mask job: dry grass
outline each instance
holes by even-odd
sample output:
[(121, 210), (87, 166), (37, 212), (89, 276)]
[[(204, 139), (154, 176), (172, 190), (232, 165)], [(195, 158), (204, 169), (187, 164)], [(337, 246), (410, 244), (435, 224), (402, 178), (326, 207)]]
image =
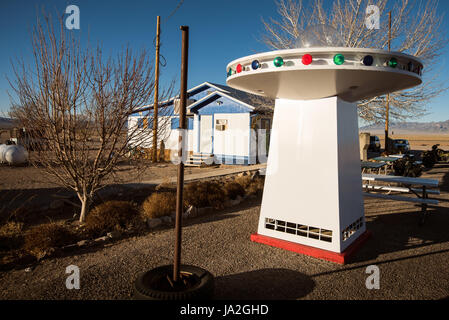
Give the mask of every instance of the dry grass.
[(66, 227), (62, 225), (54, 223), (49, 223), (47, 224), (43, 224), (32, 228), (25, 234), (24, 239), (24, 244), (23, 248), (28, 252), (38, 258), (42, 257), (52, 249), (64, 246), (72, 243), (76, 241), (76, 235), (73, 233)]
[(142, 213), (145, 218), (155, 218), (163, 216), (169, 215), (176, 210), (176, 195), (171, 192), (163, 192), (159, 193), (153, 193), (143, 202), (142, 207)]
[(245, 194), (245, 190), (242, 185), (234, 181), (229, 181), (225, 183), (224, 188), (225, 194), (227, 198), (234, 200), (239, 196), (243, 197)]
[(212, 181), (204, 181), (200, 182), (195, 182), (187, 184), (184, 189), (184, 201), (187, 206), (193, 206), (198, 208), (203, 207), (207, 207), (222, 208), (225, 200), (225, 192), (222, 186), (218, 182)]
[(22, 236), (23, 228), (23, 223), (10, 221), (12, 222), (8, 222), (0, 227), (0, 250), (9, 250), (18, 249), (22, 245), (23, 239), (23, 234)]
[(264, 183), (265, 179), (262, 177), (257, 177), (251, 182), (245, 191), (246, 191), (247, 195), (254, 195), (258, 196), (262, 195), (264, 187)]
[(264, 186), (264, 177), (258, 176), (252, 179), (251, 180), (251, 176), (247, 175), (248, 176), (244, 176), (236, 177), (235, 181), (243, 187), (247, 195), (255, 195), (257, 196), (262, 194)]
[(127, 227), (139, 217), (138, 212), (129, 201), (125, 201), (110, 200), (112, 201), (107, 201), (93, 208), (89, 213), (86, 218), (85, 228), (88, 233), (93, 236), (99, 236), (112, 231), (121, 231)]
[(248, 188), (252, 181), (250, 176), (248, 175), (244, 175), (246, 176), (238, 176), (235, 178), (235, 182), (241, 185), (245, 191)]

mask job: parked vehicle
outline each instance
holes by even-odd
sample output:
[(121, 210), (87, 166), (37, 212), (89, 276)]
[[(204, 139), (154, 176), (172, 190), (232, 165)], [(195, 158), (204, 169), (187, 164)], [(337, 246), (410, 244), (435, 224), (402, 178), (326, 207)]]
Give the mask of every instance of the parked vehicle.
[(381, 144), (380, 145), (380, 140), (378, 136), (370, 136), (370, 143), (368, 149), (368, 151), (380, 152)]
[(394, 152), (403, 153), (408, 153), (410, 150), (410, 146), (408, 140), (402, 139), (395, 139), (392, 144), (392, 148)]

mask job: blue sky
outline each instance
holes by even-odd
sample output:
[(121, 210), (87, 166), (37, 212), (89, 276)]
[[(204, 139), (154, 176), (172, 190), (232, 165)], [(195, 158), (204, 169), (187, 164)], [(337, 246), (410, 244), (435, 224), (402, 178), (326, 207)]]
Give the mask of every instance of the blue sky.
[[(39, 6), (44, 5), (47, 11), (55, 11), (64, 12), (67, 6), (73, 4), (80, 8), (80, 31), (76, 31), (84, 41), (89, 36), (90, 44), (102, 43), (104, 53), (114, 54), (124, 45), (129, 44), (131, 48), (149, 48), (154, 55), (153, 41), (156, 33), (156, 16), (161, 15), (161, 53), (167, 62), (166, 66), (161, 68), (161, 85), (164, 86), (172, 80), (176, 80), (176, 91), (179, 87), (181, 36), (179, 26), (187, 24), (190, 28), (188, 88), (207, 81), (225, 84), (227, 63), (239, 57), (270, 50), (258, 40), (264, 31), (261, 18), (277, 17), (276, 6), (273, 0), (253, 0), (249, 1), (235, 0), (185, 0), (177, 11), (167, 20), (178, 4), (180, 0), (86, 0), (0, 0), (0, 43), (2, 43), (0, 53), (0, 113), (9, 110), (10, 101), (7, 92), (10, 88), (5, 76), (12, 76), (11, 59), (22, 57), (28, 60), (31, 56), (30, 31), (34, 24)], [(449, 119), (449, 92), (446, 92), (426, 106), (430, 114), (418, 121), (439, 121)], [(447, 1), (440, 1), (439, 9), (447, 15), (449, 8)], [(449, 70), (449, 59), (444, 57), (439, 62), (444, 70)], [(441, 81), (449, 81), (448, 72), (443, 71)], [(449, 30), (448, 17), (444, 25), (444, 30)]]

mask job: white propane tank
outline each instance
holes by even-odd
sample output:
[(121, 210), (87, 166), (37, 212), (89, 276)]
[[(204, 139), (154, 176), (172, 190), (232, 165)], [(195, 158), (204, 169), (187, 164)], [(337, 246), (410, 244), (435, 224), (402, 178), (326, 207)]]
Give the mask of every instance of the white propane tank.
[(5, 150), (7, 146), (6, 144), (0, 144), (0, 163), (4, 163), (5, 162), (4, 153)]
[(26, 149), (22, 146), (18, 145), (8, 145), (4, 150), (4, 161), (8, 162), (8, 164), (13, 165), (23, 164), (23, 163), (27, 162), (28, 158), (28, 153)]

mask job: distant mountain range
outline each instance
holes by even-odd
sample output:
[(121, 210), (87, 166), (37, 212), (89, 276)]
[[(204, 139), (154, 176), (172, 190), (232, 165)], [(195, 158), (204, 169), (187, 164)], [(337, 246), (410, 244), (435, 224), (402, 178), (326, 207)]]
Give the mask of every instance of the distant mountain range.
[[(449, 134), (449, 120), (445, 121), (437, 122), (404, 122), (390, 123), (389, 127), (391, 131), (404, 132), (430, 133)], [(383, 132), (386, 126), (382, 123), (379, 124), (376, 124), (360, 127), (360, 131), (371, 131), (375, 132), (379, 131)]]

